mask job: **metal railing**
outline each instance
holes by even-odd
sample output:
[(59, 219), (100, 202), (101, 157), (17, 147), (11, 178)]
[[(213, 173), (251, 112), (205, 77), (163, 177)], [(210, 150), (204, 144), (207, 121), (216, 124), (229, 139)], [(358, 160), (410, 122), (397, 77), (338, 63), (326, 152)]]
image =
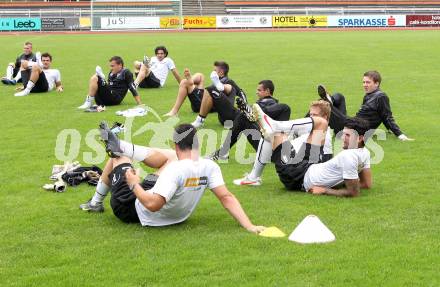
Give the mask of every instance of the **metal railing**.
[[(6, 9), (0, 10), (0, 17), (91, 17), (91, 12), (90, 8), (76, 8), (74, 9)], [(124, 16), (139, 15), (139, 9), (135, 8), (131, 9), (117, 9), (117, 10), (110, 8), (101, 8), (95, 10), (95, 14), (101, 14), (111, 15), (115, 14)], [(143, 9), (143, 15), (148, 16), (173, 15), (173, 9), (153, 9)]]
[[(367, 14), (440, 14), (440, 7), (395, 6), (349, 6), (347, 7), (294, 7), (290, 8), (274, 7), (246, 7), (226, 8), (226, 14), (251, 15), (316, 15), (320, 14), (325, 15)], [(0, 17), (90, 17), (91, 13), (90, 8), (53, 8), (55, 9), (46, 8), (44, 9), (4, 9), (0, 10)], [(144, 15), (147, 16), (156, 16), (173, 14), (173, 9), (146, 9)], [(139, 15), (139, 9), (118, 9), (118, 15), (124, 15), (129, 16), (134, 14)], [(94, 13), (105, 13), (108, 15), (113, 13), (111, 8), (104, 8)], [(203, 15), (203, 11), (208, 7), (202, 7), (202, 1), (198, 0), (199, 4), (200, 15)]]
[(200, 15), (203, 15), (203, 10), (202, 1), (200, 0), (198, 0), (199, 12)]
[(358, 14), (440, 14), (440, 7), (426, 7), (404, 6), (391, 6), (393, 7), (385, 6), (355, 6), (351, 7), (305, 7), (291, 8), (269, 7), (248, 7), (226, 8), (226, 14), (251, 15), (290, 15), (316, 15), (320, 14), (325, 15), (335, 15)]

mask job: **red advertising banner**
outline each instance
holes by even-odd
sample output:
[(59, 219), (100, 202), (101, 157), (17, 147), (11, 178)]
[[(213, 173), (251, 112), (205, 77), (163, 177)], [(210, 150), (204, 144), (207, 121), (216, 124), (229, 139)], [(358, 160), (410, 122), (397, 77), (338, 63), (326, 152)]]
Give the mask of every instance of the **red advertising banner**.
[(406, 26), (413, 27), (440, 27), (440, 15), (406, 15)]

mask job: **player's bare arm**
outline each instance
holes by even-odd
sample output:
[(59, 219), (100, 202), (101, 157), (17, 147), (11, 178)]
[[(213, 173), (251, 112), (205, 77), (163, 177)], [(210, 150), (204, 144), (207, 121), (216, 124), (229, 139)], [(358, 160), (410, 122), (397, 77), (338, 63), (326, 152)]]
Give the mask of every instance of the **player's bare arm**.
[(225, 185), (223, 185), (212, 189), (213, 192), (219, 200), (223, 206), (240, 224), (243, 227), (250, 232), (254, 233), (258, 233), (262, 232), (265, 228), (264, 226), (257, 226), (253, 225), (243, 209), (237, 198), (230, 192), (228, 190)]
[(344, 180), (345, 186), (345, 188), (340, 189), (336, 189), (326, 188), (324, 194), (329, 195), (344, 197), (355, 197), (359, 195), (360, 193), (360, 183), (359, 179), (346, 179)]
[(128, 185), (132, 187), (133, 192), (136, 196), (143, 206), (152, 212), (155, 212), (161, 209), (166, 202), (164, 197), (157, 194), (146, 192), (140, 185), (140, 179), (133, 169), (128, 169), (126, 173), (126, 180)]
[(61, 92), (63, 92), (63, 86), (61, 82), (62, 81), (56, 81), (56, 91)]
[(178, 72), (176, 68), (172, 69), (171, 71), (176, 80), (179, 85), (180, 83), (182, 80), (182, 79)]
[(344, 180), (345, 188), (338, 189), (334, 189), (326, 187), (320, 186), (314, 186), (309, 190), (312, 194), (319, 195), (330, 195), (344, 197), (355, 197), (359, 195), (360, 186), (360, 182), (359, 179), (346, 179)]
[(371, 169), (369, 168), (365, 168), (359, 173), (360, 187), (362, 189), (370, 189), (372, 186), (372, 176)]

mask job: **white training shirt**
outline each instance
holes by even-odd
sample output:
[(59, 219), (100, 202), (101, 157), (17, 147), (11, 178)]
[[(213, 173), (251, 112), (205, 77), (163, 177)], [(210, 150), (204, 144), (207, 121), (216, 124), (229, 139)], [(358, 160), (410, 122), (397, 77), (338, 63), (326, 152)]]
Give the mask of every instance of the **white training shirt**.
[[(328, 154), (333, 154), (331, 129), (327, 129), (325, 140), (323, 148), (323, 153), (327, 155)], [(311, 133), (307, 133), (301, 135), (294, 139), (290, 141), (295, 151), (299, 151), (303, 143), (307, 142), (307, 139), (310, 134)]]
[(313, 186), (333, 187), (341, 183), (346, 179), (357, 179), (359, 178), (358, 174), (364, 169), (370, 168), (370, 153), (368, 149), (364, 148), (359, 148), (357, 149), (347, 149), (342, 151), (327, 162), (311, 165), (308, 169), (304, 177), (304, 189), (307, 191)]
[(157, 57), (156, 58), (155, 56), (151, 58), (150, 64), (151, 70), (156, 77), (156, 78), (160, 80), (160, 83), (162, 87), (163, 87), (167, 78), (169, 71), (176, 68), (174, 62), (171, 58), (166, 57), (161, 61), (159, 61)]
[(135, 204), (137, 213), (141, 223), (144, 226), (162, 226), (180, 223), (186, 220), (194, 211), (206, 188), (212, 189), (224, 184), (222, 174), (219, 166), (213, 161), (206, 159), (199, 159), (197, 162), (187, 159), (173, 162), (166, 166), (160, 175), (154, 187), (150, 190), (144, 191), (146, 192), (159, 194), (165, 198), (166, 202), (164, 206), (158, 211), (152, 212), (143, 206), (137, 198)]
[(57, 69), (43, 69), (43, 71), (47, 80), (49, 88), (48, 87), (48, 91), (49, 91), (53, 90), (56, 86), (56, 82), (60, 82), (61, 80), (61, 75), (59, 70)]

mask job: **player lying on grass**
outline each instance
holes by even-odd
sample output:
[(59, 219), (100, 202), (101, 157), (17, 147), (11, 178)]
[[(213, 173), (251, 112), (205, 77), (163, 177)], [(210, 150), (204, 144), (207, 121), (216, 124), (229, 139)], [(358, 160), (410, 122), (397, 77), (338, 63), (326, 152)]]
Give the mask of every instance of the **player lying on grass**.
[(181, 83), (181, 78), (176, 68), (174, 61), (168, 57), (168, 52), (165, 46), (159, 46), (155, 48), (155, 56), (150, 59), (146, 56), (144, 56), (143, 62), (137, 61), (134, 62), (135, 72), (136, 78), (134, 82), (136, 87), (145, 88), (158, 88), (163, 87), (165, 83), (168, 76), (170, 70), (178, 83)]
[[(237, 98), (237, 105), (239, 109), (234, 119), (232, 128), (229, 131), (224, 143), (222, 143), (221, 147), (209, 157), (213, 160), (224, 159), (228, 158), (229, 151), (235, 144), (242, 133), (246, 135), (248, 141), (256, 151), (258, 149), (261, 135), (258, 125), (252, 115), (252, 111), (249, 105), (240, 98)], [(258, 83), (256, 90), (257, 101), (256, 102), (262, 109), (267, 114), (273, 119), (283, 121), (289, 119), (291, 110), (289, 106), (285, 104), (280, 104), (273, 96), (275, 88), (273, 82), (270, 80), (263, 80)]]
[[(276, 170), (281, 181), (288, 190), (301, 190), (315, 194), (322, 194), (338, 196), (358, 196), (361, 188), (372, 188), (372, 177), (370, 169), (370, 153), (365, 147), (365, 134), (368, 130), (368, 123), (360, 118), (347, 118), (344, 125), (343, 134), (343, 150), (329, 161), (322, 163), (321, 153), (325, 138), (325, 133), (328, 123), (323, 117), (313, 117), (288, 121), (275, 121), (266, 115), (257, 104), (253, 108), (264, 137), (273, 143), (273, 149), (272, 160), (275, 164)], [(303, 133), (308, 131), (310, 134), (299, 150), (295, 150), (285, 134), (277, 135), (277, 133)], [(338, 188), (342, 183), (344, 187)]]
[(118, 56), (113, 56), (109, 61), (110, 70), (107, 82), (106, 80), (101, 67), (99, 66), (96, 67), (96, 74), (93, 74), (89, 82), (89, 91), (84, 104), (78, 107), (78, 109), (88, 109), (96, 102), (97, 105), (104, 106), (118, 105), (123, 101), (129, 89), (137, 104), (141, 105), (141, 100), (133, 82), (133, 76), (130, 70), (124, 67), (124, 62), (122, 58)]
[[(220, 168), (217, 164), (209, 160), (199, 158), (199, 146), (195, 128), (188, 124), (182, 124), (177, 127), (173, 136), (178, 160), (164, 165), (159, 176), (148, 176), (142, 181), (134, 171), (129, 158), (122, 156), (110, 159), (105, 168), (101, 177), (101, 185), (97, 188), (96, 197), (99, 187), (99, 199), (101, 204), (106, 194), (111, 190), (111, 204), (114, 214), (121, 220), (128, 223), (135, 223), (139, 222), (144, 226), (163, 226), (175, 224), (185, 221), (194, 211), (206, 188), (210, 188), (228, 212), (245, 228), (250, 232), (257, 233), (263, 231), (266, 227), (253, 225), (242, 208), (239, 202), (233, 194), (229, 192), (224, 184)], [(101, 135), (106, 142), (106, 149), (111, 151), (115, 154), (123, 152), (118, 138), (105, 125), (101, 127)]]
[(216, 111), (218, 115), (219, 122), (223, 125), (226, 120), (234, 120), (238, 112), (234, 105), (235, 96), (241, 97), (245, 103), (247, 102), (246, 97), (242, 91), (234, 81), (228, 78), (229, 66), (226, 62), (220, 61), (216, 61), (214, 64), (214, 70), (210, 76), (213, 84), (205, 89), (202, 96), (199, 113), (192, 125), (197, 128), (199, 128), (203, 126), (209, 112)]
[(6, 70), (6, 76), (1, 79), (2, 83), (8, 85), (14, 85), (19, 82), (21, 82), (21, 77), (20, 68), (23, 60), (24, 61), (29, 61), (36, 62), (36, 60), (35, 56), (32, 52), (32, 43), (27, 41), (24, 45), (23, 49), (23, 53), (16, 58), (15, 63), (9, 63)]
[[(384, 92), (380, 90), (381, 76), (378, 71), (366, 71), (363, 76), (363, 88), (366, 94), (364, 95), (362, 105), (355, 116), (367, 120), (369, 129), (376, 129), (382, 122), (400, 141), (409, 141), (414, 140), (409, 138), (401, 131), (392, 114), (388, 96)], [(347, 119), (345, 98), (342, 94), (338, 93), (331, 95), (327, 92), (324, 86), (320, 85), (318, 87), (318, 94), (322, 99), (330, 102), (333, 106), (331, 116), (329, 122), (329, 126), (334, 129), (336, 134), (343, 129), (346, 117)]]
[(41, 54), (38, 51), (36, 54), (36, 62), (22, 60), (20, 69), (21, 71), (21, 76), (23, 84), (22, 91), (14, 94), (16, 96), (26, 96), (32, 93), (41, 93), (50, 91), (55, 89), (59, 92), (63, 92), (63, 87), (61, 81), (61, 75), (59, 70), (51, 68), (52, 61), (52, 57), (49, 53), (45, 53)]
[[(263, 172), (265, 165), (271, 161), (272, 151), (272, 141), (266, 139), (262, 137), (261, 138), (258, 145), (256, 158), (251, 172), (243, 177), (233, 181), (236, 185), (259, 186), (262, 184), (261, 176)], [(319, 101), (315, 101), (310, 104), (309, 111), (309, 116), (316, 117), (320, 117), (328, 120), (331, 111), (330, 104), (325, 101), (321, 100)], [(320, 156), (323, 163), (331, 159), (333, 154), (332, 145), (332, 139), (330, 129), (327, 129), (325, 133), (325, 143)], [(311, 134), (308, 132), (304, 134), (299, 134), (294, 138), (289, 140), (293, 149), (298, 152)], [(269, 117), (271, 114), (266, 113)], [(260, 106), (264, 112), (264, 108)]]

